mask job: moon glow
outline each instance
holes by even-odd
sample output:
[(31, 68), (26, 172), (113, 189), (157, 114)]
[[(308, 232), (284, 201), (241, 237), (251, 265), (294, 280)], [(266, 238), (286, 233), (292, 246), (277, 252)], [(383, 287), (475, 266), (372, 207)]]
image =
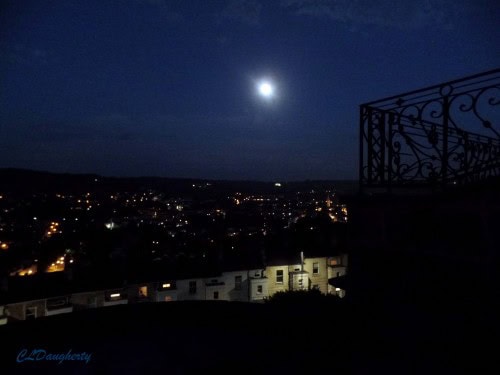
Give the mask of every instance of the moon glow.
[(266, 81), (259, 83), (258, 88), (259, 94), (265, 98), (269, 98), (273, 96), (274, 92), (274, 88), (270, 82)]

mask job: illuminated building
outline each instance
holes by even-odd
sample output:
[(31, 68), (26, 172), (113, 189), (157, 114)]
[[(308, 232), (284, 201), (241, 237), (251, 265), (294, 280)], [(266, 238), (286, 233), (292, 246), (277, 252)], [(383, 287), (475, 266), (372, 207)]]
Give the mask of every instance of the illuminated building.
[(331, 280), (345, 275), (347, 267), (347, 254), (333, 257), (304, 257), (297, 263), (278, 262), (261, 269), (249, 269), (223, 272), (210, 277), (199, 277), (128, 285), (120, 289), (81, 292), (49, 298), (12, 303), (2, 306), (0, 312), (0, 325), (3, 319), (1, 312), (8, 318), (16, 320), (23, 320), (45, 316), (72, 312), (74, 308), (79, 310), (83, 309), (103, 307), (146, 301), (164, 302), (188, 300), (221, 300), (230, 301), (261, 302), (278, 292), (315, 289), (325, 294), (334, 294), (342, 297), (346, 295), (344, 290), (329, 284)]

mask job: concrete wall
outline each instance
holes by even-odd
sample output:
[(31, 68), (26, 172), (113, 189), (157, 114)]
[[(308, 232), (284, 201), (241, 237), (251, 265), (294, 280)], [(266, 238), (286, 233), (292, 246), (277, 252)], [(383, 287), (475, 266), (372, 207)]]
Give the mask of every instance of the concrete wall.
[[(289, 274), (288, 272), (289, 268), (288, 264), (283, 266), (269, 266), (266, 268), (266, 272), (268, 283), (268, 292), (270, 297), (276, 293), (280, 291), (287, 291), (289, 283)], [(281, 270), (283, 271), (283, 282), (279, 284), (276, 280), (276, 271)]]
[(156, 296), (156, 302), (166, 302), (177, 301), (178, 299), (178, 294), (177, 290), (165, 290), (157, 291)]
[(23, 320), (25, 319), (24, 312), (25, 307), (25, 303), (23, 302), (24, 303), (11, 304), (6, 307), (8, 314), (9, 318), (12, 318), (18, 320)]
[[(267, 278), (261, 277), (263, 278), (250, 278), (249, 283), (250, 291), (250, 301), (262, 301), (267, 298), (269, 297), (268, 285), (268, 281)], [(261, 286), (262, 288), (262, 292), (260, 293), (258, 292), (259, 288), (257, 287)]]
[[(244, 270), (246, 271), (223, 272), (222, 278), (225, 283), (225, 290), (228, 300), (233, 301), (249, 301), (249, 277), (250, 271)], [(237, 289), (236, 280), (237, 276), (241, 277), (241, 283), (239, 289)]]
[(91, 292), (86, 292), (73, 294), (71, 299), (75, 310), (85, 309), (90, 308), (102, 307), (104, 302), (104, 291), (93, 291)]
[(73, 312), (73, 306), (68, 306), (62, 308), (47, 310), (46, 312), (46, 316), (49, 316), (62, 314), (69, 313)]
[[(228, 296), (226, 286), (223, 277), (216, 277), (204, 279), (205, 289), (206, 290), (205, 297), (206, 300), (228, 300)], [(218, 292), (218, 298), (215, 298), (215, 292)]]
[(7, 319), (6, 310), (5, 306), (0, 306), (0, 325), (3, 325), (7, 323)]
[[(193, 279), (177, 280), (177, 294), (178, 300), (204, 300), (206, 291), (205, 290), (205, 284), (203, 279), (199, 278), (200, 279)], [(196, 282), (196, 293), (190, 293), (190, 282)]]
[[(309, 286), (311, 290), (317, 285), (319, 289), (322, 293), (328, 293), (328, 272), (327, 257), (321, 257), (319, 258), (306, 258), (304, 264), (304, 270), (308, 272), (309, 280), (310, 282)], [(318, 272), (314, 274), (314, 265), (316, 262), (318, 265)]]
[(309, 274), (305, 271), (294, 271), (289, 273), (289, 290), (295, 291), (300, 290), (309, 290)]
[(73, 311), (73, 307), (71, 303), (71, 296), (62, 296), (60, 297), (51, 298), (46, 300), (46, 316), (58, 315), (59, 314), (69, 313)]
[(104, 301), (103, 306), (106, 307), (118, 305), (128, 304), (128, 300), (126, 299), (115, 299), (117, 300)]
[(21, 303), (9, 304), (7, 307), (8, 312), (8, 316), (14, 319), (19, 320), (26, 320), (26, 313), (29, 308), (36, 308), (36, 318), (42, 317), (46, 315), (46, 300), (34, 300), (36, 301), (19, 302)]

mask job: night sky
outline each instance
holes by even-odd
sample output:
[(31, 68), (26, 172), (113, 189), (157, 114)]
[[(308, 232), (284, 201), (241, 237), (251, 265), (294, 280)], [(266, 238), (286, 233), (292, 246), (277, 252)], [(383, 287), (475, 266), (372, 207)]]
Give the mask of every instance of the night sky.
[[(495, 68), (500, 66), (500, 1), (430, 0), (266, 0), (260, 1), (77, 0), (45, 1), (3, 0), (0, 6), (0, 166), (77, 173), (96, 173), (112, 176), (154, 176), (223, 179), (296, 180), (309, 179), (355, 179), (357, 175), (358, 151), (358, 105), (364, 102)], [(264, 78), (274, 85), (275, 95), (269, 99), (258, 95), (257, 84)]]

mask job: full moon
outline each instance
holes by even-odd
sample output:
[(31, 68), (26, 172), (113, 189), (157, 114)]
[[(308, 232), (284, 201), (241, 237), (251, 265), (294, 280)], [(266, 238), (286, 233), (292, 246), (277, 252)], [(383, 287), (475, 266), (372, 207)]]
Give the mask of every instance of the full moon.
[(258, 88), (260, 95), (266, 98), (269, 98), (273, 96), (274, 90), (273, 86), (269, 82), (265, 81), (266, 82), (261, 82), (258, 86)]

